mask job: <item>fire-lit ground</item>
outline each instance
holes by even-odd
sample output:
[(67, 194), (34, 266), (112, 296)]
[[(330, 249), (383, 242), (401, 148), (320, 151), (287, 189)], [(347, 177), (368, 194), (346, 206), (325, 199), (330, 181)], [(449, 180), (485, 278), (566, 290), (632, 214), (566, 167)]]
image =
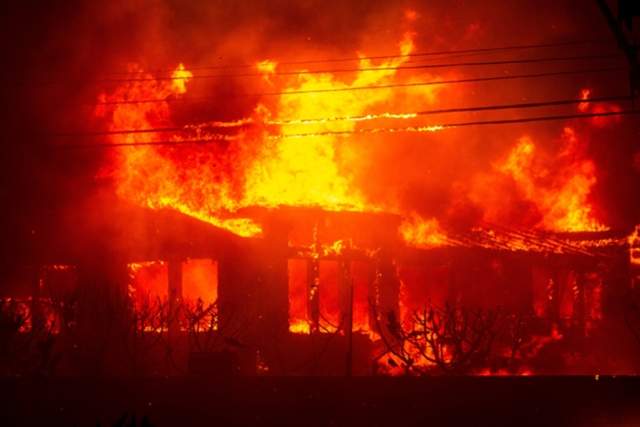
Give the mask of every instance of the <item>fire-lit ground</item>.
[(3, 424), (17, 427), (47, 425), (52, 427), (114, 425), (127, 413), (126, 422), (130, 422), (133, 412), (138, 423), (145, 416), (150, 424), (157, 427), (215, 425), (234, 426), (371, 426), (376, 427), (440, 425), (449, 426), (481, 425), (504, 426), (628, 426), (640, 423), (640, 383), (637, 377), (590, 377), (414, 378), (270, 378), (242, 378), (228, 387), (218, 381), (175, 379), (112, 380), (68, 379), (36, 380), (1, 379), (0, 390), (4, 397), (0, 403)]

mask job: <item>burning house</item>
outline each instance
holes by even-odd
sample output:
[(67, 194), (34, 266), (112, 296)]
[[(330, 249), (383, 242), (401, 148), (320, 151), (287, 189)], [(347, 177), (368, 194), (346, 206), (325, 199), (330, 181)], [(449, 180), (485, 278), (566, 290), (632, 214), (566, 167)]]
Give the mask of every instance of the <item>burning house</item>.
[[(154, 300), (173, 300), (186, 308), (173, 339), (180, 343), (173, 357), (185, 372), (189, 357), (203, 352), (235, 354), (244, 374), (329, 374), (404, 373), (408, 364), (391, 346), (386, 316), (393, 311), (409, 326), (412, 311), (424, 304), (478, 313), (501, 309), (508, 321), (517, 319), (517, 332), (509, 325), (508, 334), (518, 334), (519, 343), (508, 355), (498, 355), (504, 365), (472, 371), (490, 373), (565, 373), (616, 372), (629, 363), (629, 336), (619, 342), (608, 335), (626, 331), (635, 282), (635, 234), (627, 231), (559, 232), (514, 230), (489, 224), (469, 229), (438, 224), (437, 239), (417, 248), (401, 237), (402, 216), (385, 213), (341, 212), (312, 208), (243, 209), (237, 215), (261, 225), (262, 237), (243, 237), (168, 209), (156, 211), (113, 200), (103, 217), (96, 216), (78, 229), (77, 247), (67, 242), (63, 249), (44, 254), (26, 269), (32, 285), (13, 296), (37, 301), (40, 313), (48, 304), (73, 304), (67, 297), (79, 289), (101, 285), (125, 291), (136, 307)], [(115, 212), (136, 222), (137, 235), (127, 234), (120, 221), (112, 222)], [(417, 360), (415, 365), (437, 374), (429, 360)], [(555, 362), (547, 367), (545, 358), (562, 357), (575, 359)], [(613, 346), (619, 357), (598, 349), (600, 345)], [(44, 247), (60, 247), (52, 242), (40, 241)], [(64, 318), (53, 316), (59, 330)], [(161, 335), (171, 328), (169, 323), (157, 333)]]
[[(637, 211), (626, 187), (640, 188), (638, 147), (630, 145), (612, 154), (602, 143), (615, 132), (633, 134), (638, 126), (625, 109), (628, 96), (606, 96), (603, 87), (628, 88), (616, 82), (583, 77), (618, 72), (622, 67), (605, 68), (603, 63), (621, 60), (614, 45), (599, 41), (541, 43), (501, 49), (461, 49), (452, 44), (436, 54), (420, 31), (421, 11), (408, 9), (394, 15), (395, 35), (365, 36), (355, 56), (329, 55), (321, 61), (304, 46), (292, 57), (257, 50), (239, 66), (190, 66), (191, 56), (164, 68), (128, 62), (127, 72), (96, 78), (87, 110), (91, 131), (52, 135), (51, 157), (81, 150), (77, 158), (90, 163), (92, 187), (39, 230), (30, 230), (26, 253), (7, 252), (3, 287), (5, 306), (36, 323), (44, 318), (58, 338), (52, 353), (73, 354), (60, 347), (81, 348), (75, 358), (101, 361), (92, 368), (102, 374), (187, 375), (191, 356), (232, 354), (244, 375), (487, 374), (638, 374), (640, 318), (636, 311), (638, 264)], [(111, 322), (114, 328), (103, 327), (115, 343), (121, 330), (120, 350), (105, 349), (90, 330)], [(110, 370), (104, 360), (130, 359), (131, 370)], [(575, 77), (575, 81), (530, 83), (555, 76)], [(471, 23), (464, 44), (482, 25)], [(60, 370), (74, 371), (63, 355)], [(485, 71), (489, 65), (500, 67), (498, 74)], [(625, 160), (625, 173), (615, 170)], [(235, 47), (219, 48), (232, 55)], [(72, 136), (78, 144), (61, 141)]]

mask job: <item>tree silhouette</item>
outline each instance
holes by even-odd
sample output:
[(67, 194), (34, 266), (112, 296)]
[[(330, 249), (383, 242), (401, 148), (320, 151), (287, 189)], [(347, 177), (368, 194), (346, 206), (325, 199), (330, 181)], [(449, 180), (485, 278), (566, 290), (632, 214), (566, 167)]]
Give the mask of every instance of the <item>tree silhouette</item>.
[[(452, 307), (446, 303), (443, 309), (429, 300), (422, 308), (412, 309), (406, 316), (404, 320), (400, 320), (393, 309), (379, 314), (375, 305), (371, 305), (374, 312), (375, 323), (386, 348), (386, 352), (394, 356), (401, 361), (407, 373), (415, 373), (421, 375), (432, 374), (434, 366), (443, 375), (459, 375), (471, 373), (476, 368), (489, 366), (492, 358), (514, 359), (519, 341), (517, 334), (519, 323), (515, 316), (502, 314), (500, 309), (486, 311)], [(382, 330), (380, 320), (385, 320), (386, 331)], [(388, 363), (392, 365), (396, 362), (390, 357)], [(508, 354), (504, 355), (505, 348)]]

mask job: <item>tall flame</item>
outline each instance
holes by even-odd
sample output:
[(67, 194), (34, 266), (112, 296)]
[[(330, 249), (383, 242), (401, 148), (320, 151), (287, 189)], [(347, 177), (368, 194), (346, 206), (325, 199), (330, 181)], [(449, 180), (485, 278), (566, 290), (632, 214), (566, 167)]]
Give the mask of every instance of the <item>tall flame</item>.
[[(398, 205), (396, 196), (372, 203), (363, 189), (356, 185), (350, 168), (361, 161), (358, 148), (344, 142), (343, 137), (356, 134), (392, 132), (390, 127), (372, 127), (368, 123), (377, 120), (413, 120), (405, 130), (416, 132), (439, 131), (443, 126), (413, 126), (417, 114), (392, 113), (389, 109), (412, 107), (437, 102), (437, 94), (444, 89), (438, 85), (387, 88), (389, 83), (439, 81), (430, 75), (401, 76), (398, 69), (415, 49), (412, 32), (406, 32), (398, 46), (401, 55), (377, 63), (360, 54), (359, 69), (350, 76), (339, 77), (328, 72), (312, 73), (276, 73), (277, 62), (270, 60), (257, 63), (263, 85), (282, 94), (257, 104), (250, 116), (227, 122), (209, 122), (185, 126), (183, 132), (152, 132), (157, 128), (173, 128), (170, 104), (163, 100), (184, 95), (192, 75), (181, 63), (168, 80), (155, 80), (151, 74), (142, 75), (134, 68), (135, 76), (110, 94), (101, 96), (104, 103), (95, 112), (99, 115), (112, 114), (111, 131), (152, 130), (145, 133), (117, 133), (109, 136), (116, 145), (111, 164), (102, 173), (114, 179), (121, 197), (155, 209), (169, 207), (244, 236), (258, 236), (261, 232), (260, 226), (248, 219), (235, 217), (235, 212), (244, 207), (311, 206), (330, 210), (383, 211), (403, 214), (406, 218), (400, 232), (407, 244), (423, 247), (437, 246), (445, 241), (434, 220), (413, 214)], [(524, 135), (504, 157), (494, 162), (492, 172), (476, 175), (466, 197), (482, 208), (485, 221), (510, 224), (505, 215), (509, 204), (494, 188), (507, 186), (519, 199), (519, 207), (525, 206), (530, 217), (525, 225), (543, 229), (561, 231), (600, 230), (605, 228), (595, 220), (588, 199), (596, 180), (594, 162), (581, 156), (581, 142), (573, 128), (566, 126), (559, 141), (562, 148), (553, 160), (548, 160), (531, 136)], [(156, 103), (118, 103), (138, 99), (159, 99)], [(577, 107), (582, 111), (591, 108), (615, 108), (610, 106), (593, 107), (585, 102)], [(374, 86), (376, 90), (348, 90)], [(586, 100), (590, 91), (584, 90), (581, 97)], [(228, 129), (235, 134), (220, 133), (220, 129)], [(199, 143), (183, 144), (195, 138)]]
[[(361, 54), (360, 69), (349, 84), (328, 73), (304, 73), (282, 76), (275, 74), (276, 61), (264, 61), (256, 64), (267, 86), (281, 86), (284, 93), (274, 103), (259, 103), (251, 116), (231, 123), (218, 122), (189, 126), (185, 129), (195, 133), (198, 140), (213, 143), (205, 145), (171, 145), (184, 140), (183, 136), (152, 132), (110, 135), (114, 145), (132, 144), (116, 149), (110, 169), (105, 168), (102, 175), (114, 177), (118, 192), (121, 197), (155, 209), (169, 207), (245, 236), (259, 235), (260, 227), (249, 220), (233, 218), (233, 212), (247, 206), (314, 206), (332, 210), (390, 210), (389, 206), (379, 206), (369, 203), (344, 170), (338, 157), (357, 155), (346, 151), (339, 154), (342, 134), (354, 132), (379, 132), (385, 129), (355, 127), (364, 119), (400, 117), (411, 118), (416, 115), (396, 115), (376, 110), (398, 96), (398, 91), (391, 88), (362, 92), (339, 89), (376, 86), (393, 81), (397, 68), (406, 62), (414, 48), (413, 33), (407, 32), (398, 46), (402, 55), (376, 64)], [(142, 130), (172, 127), (170, 106), (167, 102), (154, 103), (112, 104), (112, 112), (104, 104), (95, 112), (100, 115), (113, 114), (111, 131)], [(164, 99), (182, 96), (192, 75), (181, 63), (169, 81), (154, 81), (150, 74), (130, 80), (111, 94), (102, 96), (102, 101), (109, 102), (143, 99)], [(405, 90), (413, 100), (435, 100), (436, 87), (413, 87)], [(217, 127), (240, 127), (235, 136), (222, 136), (209, 130)], [(415, 127), (414, 132), (433, 131), (436, 127)], [(166, 145), (145, 145), (155, 141), (169, 141)], [(218, 145), (214, 141), (228, 141)]]
[(504, 158), (494, 163), (492, 173), (477, 175), (474, 190), (471, 195), (472, 200), (483, 206), (485, 221), (497, 223), (503, 222), (501, 216), (512, 201), (509, 194), (498, 189), (506, 186), (512, 193), (516, 193), (518, 202), (527, 204), (528, 225), (540, 229), (558, 231), (594, 231), (607, 229), (593, 217), (592, 208), (588, 201), (588, 196), (596, 182), (594, 162), (581, 157), (581, 144), (573, 128), (565, 127), (559, 141), (562, 148), (555, 157), (550, 157), (539, 149), (530, 136), (524, 135)]

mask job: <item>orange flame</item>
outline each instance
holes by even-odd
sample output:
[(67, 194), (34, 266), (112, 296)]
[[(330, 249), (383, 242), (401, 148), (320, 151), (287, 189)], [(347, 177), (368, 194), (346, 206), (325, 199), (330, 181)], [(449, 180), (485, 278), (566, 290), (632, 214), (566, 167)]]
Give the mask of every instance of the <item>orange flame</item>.
[(255, 64), (255, 68), (259, 70), (261, 73), (268, 74), (274, 74), (277, 66), (277, 62), (275, 61), (269, 60), (265, 60)]
[[(250, 116), (226, 122), (216, 121), (186, 126), (184, 131), (209, 144), (171, 145), (186, 140), (183, 133), (135, 133), (110, 135), (113, 144), (133, 144), (115, 149), (110, 168), (105, 168), (102, 175), (113, 177), (120, 197), (154, 209), (169, 207), (243, 236), (260, 236), (261, 226), (247, 218), (238, 218), (238, 210), (247, 207), (309, 206), (324, 209), (399, 213), (407, 216), (400, 230), (403, 240), (416, 247), (435, 247), (446, 240), (434, 220), (425, 220), (396, 206), (392, 200), (372, 202), (355, 183), (349, 167), (362, 156), (356, 149), (343, 143), (341, 138), (357, 134), (405, 132), (433, 132), (444, 127), (412, 124), (402, 128), (364, 126), (370, 121), (391, 119), (416, 120), (417, 114), (398, 114), (387, 111), (390, 106), (414, 105), (435, 102), (436, 96), (443, 88), (437, 85), (396, 88), (378, 87), (399, 80), (411, 82), (438, 81), (430, 76), (401, 77), (397, 71), (415, 49), (414, 33), (407, 31), (398, 45), (400, 56), (381, 61), (378, 65), (360, 53), (360, 70), (353, 73), (351, 80), (328, 73), (275, 74), (276, 61), (268, 60), (255, 64), (265, 84), (283, 93), (258, 104)], [(471, 201), (483, 207), (485, 221), (503, 223), (505, 203), (493, 188), (492, 183), (510, 181), (521, 199), (533, 207), (538, 218), (533, 224), (536, 228), (560, 231), (601, 230), (606, 228), (595, 220), (588, 199), (596, 180), (594, 163), (580, 156), (580, 142), (575, 131), (568, 126), (559, 140), (564, 148), (553, 161), (544, 163), (544, 156), (531, 137), (524, 135), (506, 157), (494, 163), (492, 174), (478, 176), (469, 196)], [(99, 115), (112, 114), (111, 131), (173, 128), (169, 103), (104, 104), (95, 111)], [(154, 81), (150, 74), (132, 79), (111, 94), (101, 96), (105, 102), (141, 99), (163, 99), (182, 96), (192, 75), (181, 63), (169, 81)], [(376, 91), (352, 91), (348, 88), (376, 86)], [(167, 141), (166, 145), (138, 145), (159, 140)], [(233, 134), (214, 133), (224, 128), (237, 131)], [(410, 21), (418, 17), (409, 10), (406, 17)], [(585, 88), (581, 98), (587, 99), (590, 91)], [(589, 107), (589, 103), (580, 103), (581, 111)]]
[[(587, 111), (589, 107), (589, 103), (584, 102), (586, 103), (581, 103), (577, 106), (581, 112), (585, 112)], [(588, 89), (583, 89), (581, 93), (581, 99), (586, 100), (587, 100), (591, 91)]]
[(581, 145), (576, 133), (572, 128), (566, 126), (560, 140), (563, 148), (555, 158), (550, 158), (539, 150), (530, 136), (523, 136), (505, 158), (493, 164), (494, 174), (480, 175), (472, 198), (485, 208), (485, 221), (500, 223), (500, 216), (508, 196), (495, 191), (496, 186), (503, 185), (505, 178), (510, 179), (520, 200), (530, 203), (540, 217), (535, 224), (535, 228), (557, 231), (595, 231), (608, 229), (594, 219), (588, 198), (592, 188), (596, 182), (594, 162), (584, 159), (580, 155)]
[[(206, 148), (181, 145), (179, 154), (169, 142), (182, 140), (182, 136), (150, 133), (115, 134), (110, 137), (114, 144), (133, 144), (116, 150), (110, 169), (104, 168), (102, 175), (115, 178), (119, 196), (154, 209), (169, 207), (243, 236), (258, 236), (261, 232), (260, 226), (248, 219), (234, 217), (234, 211), (247, 206), (313, 206), (331, 210), (378, 211), (390, 208), (369, 203), (344, 172), (337, 160), (338, 138), (354, 133), (374, 133), (391, 131), (385, 128), (356, 129), (356, 124), (365, 120), (393, 118), (411, 119), (416, 116), (371, 111), (375, 106), (384, 104), (398, 95), (398, 90), (388, 89), (367, 92), (365, 99), (360, 91), (322, 92), (317, 91), (380, 85), (390, 81), (414, 49), (413, 33), (407, 31), (398, 46), (402, 55), (375, 65), (361, 54), (360, 69), (350, 85), (327, 73), (279, 76), (277, 81), (271, 81), (277, 62), (265, 61), (256, 64), (269, 86), (284, 81), (283, 91), (289, 95), (280, 97), (271, 105), (258, 104), (251, 117), (230, 122), (213, 122), (184, 128), (196, 132), (198, 139), (208, 141), (231, 141), (227, 148), (209, 144)], [(110, 112), (104, 105), (96, 110), (97, 115), (112, 114), (111, 130), (141, 130), (172, 126), (170, 108), (166, 102), (151, 103), (116, 104)], [(103, 101), (119, 101), (133, 99), (163, 99), (180, 96), (186, 92), (186, 84), (193, 75), (180, 64), (169, 82), (153, 81), (151, 75), (131, 80), (111, 94), (102, 96)], [(413, 87), (405, 90), (415, 99), (433, 100), (438, 87)], [(240, 131), (235, 135), (210, 134), (210, 127), (240, 127)], [(405, 129), (414, 132), (436, 131), (442, 127), (418, 126)], [(274, 133), (266, 130), (266, 126), (286, 126), (286, 132)], [(166, 146), (143, 145), (156, 140), (169, 140)]]
[(399, 231), (404, 240), (408, 245), (425, 249), (441, 246), (445, 243), (446, 237), (442, 232), (436, 219), (424, 219), (414, 213), (411, 216), (403, 221), (400, 226)]

